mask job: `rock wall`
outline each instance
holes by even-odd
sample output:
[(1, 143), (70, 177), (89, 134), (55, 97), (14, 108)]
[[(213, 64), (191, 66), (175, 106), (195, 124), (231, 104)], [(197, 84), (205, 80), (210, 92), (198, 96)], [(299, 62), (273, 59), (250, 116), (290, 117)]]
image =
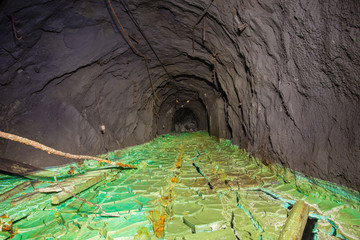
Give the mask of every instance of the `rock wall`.
[[(0, 122), (2, 130), (28, 137), (58, 149), (73, 153), (94, 154), (145, 142), (157, 135), (171, 132), (175, 113), (185, 107), (194, 113), (198, 127), (220, 137), (231, 138), (233, 142), (261, 157), (264, 162), (280, 162), (286, 166), (311, 175), (360, 189), (360, 179), (357, 173), (360, 168), (360, 95), (360, 50), (360, 4), (357, 0), (334, 1), (304, 1), (297, 2), (274, 0), (231, 1), (135, 1), (107, 1), (55, 1), (41, 0), (35, 1), (13, 0), (1, 6), (0, 35)], [(16, 143), (0, 140), (0, 156), (41, 166), (61, 164), (66, 160), (51, 156)], [(142, 53), (148, 60), (153, 86), (150, 81)], [(125, 36), (112, 11), (112, 7), (129, 37)], [(19, 40), (14, 37), (14, 26), (18, 31)], [(100, 125), (105, 125), (105, 134), (101, 133)]]
[[(111, 149), (115, 149), (148, 141), (154, 136), (152, 128), (153, 115), (148, 82), (143, 81), (147, 78), (144, 62), (131, 51), (114, 24), (104, 2), (94, 1), (90, 2), (74, 1), (42, 1), (27, 3), (27, 1), (9, 1), (4, 9), (1, 19), (1, 77), (0, 101), (1, 105), (1, 128), (6, 131), (36, 140), (42, 143), (64, 151), (76, 154), (99, 154)], [(42, 166), (60, 164), (68, 161), (19, 144), (1, 140), (1, 153), (3, 157)], [(21, 40), (14, 39), (11, 17), (15, 19), (15, 25)], [(101, 125), (105, 125), (105, 133), (101, 134)]]

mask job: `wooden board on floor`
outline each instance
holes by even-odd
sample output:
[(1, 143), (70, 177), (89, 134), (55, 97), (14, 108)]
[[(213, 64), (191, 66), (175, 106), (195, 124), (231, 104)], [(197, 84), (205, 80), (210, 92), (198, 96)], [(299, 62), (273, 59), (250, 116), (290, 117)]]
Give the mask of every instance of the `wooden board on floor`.
[(44, 169), (27, 164), (23, 163), (13, 160), (2, 158), (0, 158), (0, 170), (9, 173), (16, 174), (22, 176), (24, 176), (34, 172), (40, 171), (44, 170)]

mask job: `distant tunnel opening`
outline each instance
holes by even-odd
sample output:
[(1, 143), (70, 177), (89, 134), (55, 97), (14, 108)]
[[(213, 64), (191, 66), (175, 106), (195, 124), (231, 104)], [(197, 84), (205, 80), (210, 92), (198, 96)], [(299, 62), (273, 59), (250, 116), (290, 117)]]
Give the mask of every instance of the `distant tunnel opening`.
[(175, 112), (172, 123), (172, 129), (170, 130), (177, 132), (190, 132), (199, 131), (199, 122), (197, 118), (191, 109), (185, 108), (181, 108)]
[[(156, 105), (155, 113), (156, 119), (156, 130), (158, 135), (166, 134), (172, 132), (178, 132), (176, 133), (184, 132), (205, 131), (210, 132), (211, 126), (209, 121), (213, 112), (212, 106), (215, 106), (214, 102), (217, 96), (213, 88), (202, 81), (187, 78), (177, 82), (170, 82), (160, 87), (157, 93), (162, 102)], [(218, 123), (214, 122), (214, 126)]]

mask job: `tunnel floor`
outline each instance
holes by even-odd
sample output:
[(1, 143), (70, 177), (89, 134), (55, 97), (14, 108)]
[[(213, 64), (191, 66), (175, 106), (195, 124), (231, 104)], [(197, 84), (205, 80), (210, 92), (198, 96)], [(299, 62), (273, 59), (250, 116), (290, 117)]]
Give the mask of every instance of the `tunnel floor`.
[[(146, 144), (108, 153), (106, 157), (126, 163), (137, 164), (139, 169), (123, 170), (90, 160), (55, 168), (29, 176), (33, 180), (2, 174), (0, 178), (0, 222), (1, 226), (0, 239), (12, 238), (17, 239), (252, 239), (278, 239), (294, 203), (298, 200), (304, 200), (311, 208), (303, 239), (360, 239), (360, 210), (359, 193), (321, 180), (307, 177), (276, 165), (265, 166), (245, 151), (240, 149), (228, 140), (214, 138), (203, 132), (161, 136)], [(79, 192), (78, 196), (102, 207), (103, 212), (96, 206), (87, 204), (65, 193), (55, 184), (52, 176), (56, 169), (59, 182), (68, 191)]]

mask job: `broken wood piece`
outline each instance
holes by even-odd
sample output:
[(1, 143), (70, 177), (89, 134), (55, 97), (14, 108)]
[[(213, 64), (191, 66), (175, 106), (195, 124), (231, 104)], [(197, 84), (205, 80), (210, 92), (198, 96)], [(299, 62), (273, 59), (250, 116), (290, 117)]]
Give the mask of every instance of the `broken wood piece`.
[(32, 186), (37, 183), (41, 181), (40, 180), (37, 180), (33, 181), (27, 181), (22, 183), (7, 191), (1, 194), (0, 195), (0, 203), (12, 197), (21, 192), (28, 187)]
[[(91, 171), (87, 172), (84, 174), (75, 176), (70, 178), (66, 178), (62, 183), (61, 181), (61, 186), (67, 190), (68, 190), (79, 182), (83, 182), (94, 177), (95, 176), (99, 175), (99, 170), (98, 171)], [(49, 186), (41, 188), (38, 188), (34, 190), (35, 192), (46, 193), (55, 193), (62, 192), (62, 191), (61, 187), (57, 186), (59, 185), (55, 183)], [(105, 170), (100, 170), (101, 171), (107, 171)], [(53, 175), (52, 171), (51, 174), (52, 175)], [(105, 168), (108, 169), (108, 168), (109, 167)]]
[[(39, 188), (35, 189), (35, 192), (44, 193), (57, 193), (62, 191), (62, 189), (58, 186), (56, 185), (58, 184), (53, 184), (47, 187), (41, 188)], [(72, 184), (69, 182), (64, 181), (62, 184), (62, 186), (66, 188), (70, 187), (74, 185), (72, 182)]]
[(44, 169), (27, 164), (13, 160), (8, 159), (4, 158), (0, 158), (0, 170), (10, 173), (15, 174), (22, 176), (24, 176), (35, 172), (44, 170)]
[[(68, 191), (74, 194), (77, 194), (81, 192), (86, 189), (87, 189), (106, 178), (107, 174), (108, 171), (104, 171), (96, 175), (93, 174), (95, 173), (88, 173), (90, 174), (85, 173), (84, 175), (79, 176), (77, 180), (79, 179), (83, 181), (80, 181), (74, 185), (66, 189)], [(66, 200), (72, 197), (72, 195), (63, 191), (52, 196), (51, 201), (52, 205), (57, 205)], [(87, 175), (91, 175), (94, 177), (88, 178), (87, 179)], [(58, 184), (62, 184), (61, 182)]]
[(248, 24), (246, 23), (243, 24), (238, 26), (239, 31), (242, 32), (247, 26), (248, 28)]
[(43, 194), (36, 192), (32, 192), (27, 194), (26, 194), (22, 196), (15, 198), (11, 200), (11, 207), (17, 206), (18, 204), (29, 201), (36, 198), (40, 197)]
[(309, 206), (302, 200), (298, 200), (294, 205), (282, 230), (279, 237), (279, 240), (301, 240), (307, 221), (309, 212)]

